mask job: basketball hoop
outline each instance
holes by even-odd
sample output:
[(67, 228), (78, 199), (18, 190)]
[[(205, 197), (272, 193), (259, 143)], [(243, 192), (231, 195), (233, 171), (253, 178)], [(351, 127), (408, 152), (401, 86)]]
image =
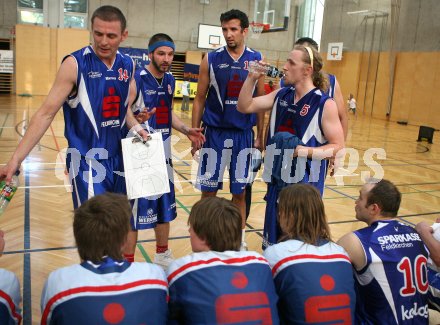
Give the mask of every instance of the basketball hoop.
[(265, 26), (265, 24), (260, 23), (256, 23), (252, 22), (251, 24), (250, 22), (251, 38), (254, 39), (259, 39), (260, 36)]

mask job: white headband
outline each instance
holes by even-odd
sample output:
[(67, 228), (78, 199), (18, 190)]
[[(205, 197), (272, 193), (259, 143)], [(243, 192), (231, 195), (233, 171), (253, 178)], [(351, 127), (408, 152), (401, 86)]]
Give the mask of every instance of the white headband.
[(312, 72), (314, 69), (314, 67), (313, 62), (314, 64), (314, 59), (313, 52), (311, 48), (307, 46), (304, 46), (308, 53), (310, 58), (312, 68)]

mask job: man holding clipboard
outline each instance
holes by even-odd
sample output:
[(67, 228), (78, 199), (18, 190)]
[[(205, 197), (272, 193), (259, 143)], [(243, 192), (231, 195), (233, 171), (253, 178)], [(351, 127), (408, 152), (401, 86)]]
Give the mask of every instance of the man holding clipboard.
[(168, 175), (170, 183), (170, 192), (157, 197), (142, 198), (133, 200), (132, 205), (133, 216), (131, 222), (132, 229), (129, 233), (124, 255), (128, 261), (134, 261), (134, 253), (139, 229), (149, 229), (154, 228), (156, 239), (156, 254), (154, 258), (154, 263), (159, 265), (166, 269), (173, 259), (171, 251), (168, 247), (168, 242), (170, 226), (169, 222), (175, 219), (177, 215), (172, 170), (171, 150), (170, 141), (165, 141), (171, 136), (171, 127), (183, 133), (193, 142), (204, 143), (205, 139), (201, 128), (189, 128), (172, 112), (172, 103), (175, 86), (175, 79), (169, 71), (173, 60), (175, 46), (173, 41), (167, 34), (155, 34), (150, 39), (148, 46), (150, 64), (142, 69), (136, 71), (135, 75), (136, 89), (136, 98), (132, 107), (136, 119), (140, 122), (144, 122), (149, 133), (160, 132), (165, 145), (165, 155), (168, 167)]

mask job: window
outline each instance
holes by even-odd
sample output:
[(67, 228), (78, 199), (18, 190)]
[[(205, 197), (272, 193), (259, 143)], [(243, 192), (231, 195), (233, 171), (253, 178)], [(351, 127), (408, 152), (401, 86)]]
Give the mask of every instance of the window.
[(29, 24), (33, 24), (42, 25), (44, 20), (43, 9), (43, 0), (18, 0), (17, 2), (18, 10), (17, 8), (18, 16), (18, 23)]
[(67, 28), (71, 27), (76, 28), (87, 28), (87, 0), (64, 0), (64, 27)]
[(321, 38), (322, 26), (325, 0), (304, 0), (299, 7), (298, 14), (296, 33), (296, 39), (303, 37), (309, 37), (315, 40), (319, 46)]

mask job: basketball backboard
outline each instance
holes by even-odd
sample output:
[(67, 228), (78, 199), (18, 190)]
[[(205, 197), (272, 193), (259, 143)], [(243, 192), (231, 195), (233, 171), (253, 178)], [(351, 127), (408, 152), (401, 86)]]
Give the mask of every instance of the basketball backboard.
[(208, 49), (212, 50), (220, 47), (226, 45), (225, 39), (224, 39), (221, 26), (203, 24), (199, 24), (198, 33), (198, 42), (197, 46), (201, 49)]
[(257, 23), (268, 24), (270, 28), (263, 30), (263, 32), (278, 31), (282, 31), (287, 30), (291, 7), (291, 0), (254, 0), (254, 9), (253, 22)]

